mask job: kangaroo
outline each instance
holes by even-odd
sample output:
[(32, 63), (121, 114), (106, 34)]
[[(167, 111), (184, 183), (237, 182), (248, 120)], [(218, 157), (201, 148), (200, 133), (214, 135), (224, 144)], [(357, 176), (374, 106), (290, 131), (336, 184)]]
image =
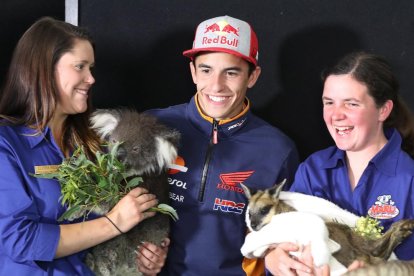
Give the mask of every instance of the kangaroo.
[[(390, 257), (395, 247), (411, 234), (414, 227), (414, 219), (405, 219), (392, 224), (390, 228), (379, 239), (370, 239), (362, 236), (355, 232), (350, 226), (343, 223), (332, 221), (325, 221), (325, 223), (330, 239), (340, 245), (340, 249), (333, 254), (333, 257), (347, 268), (354, 260), (360, 260), (367, 264), (378, 264), (382, 263)], [(265, 190), (252, 190), (242, 183), (241, 185), (249, 201), (246, 216), (246, 220), (250, 229), (254, 231), (258, 231), (271, 222), (273, 216), (278, 214), (298, 211), (279, 198), (280, 194), (285, 183), (285, 181), (280, 184)], [(303, 225), (305, 232), (308, 225)]]

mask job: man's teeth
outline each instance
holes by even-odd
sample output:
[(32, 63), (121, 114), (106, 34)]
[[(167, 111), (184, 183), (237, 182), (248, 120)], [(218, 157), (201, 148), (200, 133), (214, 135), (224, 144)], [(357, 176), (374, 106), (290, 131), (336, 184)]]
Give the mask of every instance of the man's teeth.
[(223, 101), (227, 98), (224, 97), (210, 96), (209, 97), (212, 101), (219, 102)]

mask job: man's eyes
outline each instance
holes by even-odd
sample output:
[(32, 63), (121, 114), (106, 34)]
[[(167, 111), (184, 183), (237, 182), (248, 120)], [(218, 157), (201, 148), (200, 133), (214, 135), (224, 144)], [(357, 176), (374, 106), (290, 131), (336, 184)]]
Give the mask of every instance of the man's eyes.
[(228, 70), (227, 75), (233, 77), (238, 75), (240, 73), (236, 71), (229, 71)]

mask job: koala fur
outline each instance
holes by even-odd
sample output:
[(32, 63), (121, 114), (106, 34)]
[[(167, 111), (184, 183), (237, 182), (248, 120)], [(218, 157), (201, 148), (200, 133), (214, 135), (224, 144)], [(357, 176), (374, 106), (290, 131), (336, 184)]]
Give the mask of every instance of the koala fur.
[[(171, 129), (158, 122), (156, 118), (150, 115), (142, 114), (130, 109), (102, 109), (94, 112), (90, 119), (92, 127), (103, 139), (111, 143), (122, 142), (118, 150), (118, 159), (124, 163), (128, 176), (142, 176), (144, 181), (138, 186), (148, 189), (150, 193), (155, 194), (160, 203), (169, 204), (169, 186), (167, 178), (167, 168), (169, 164), (173, 164), (177, 156), (177, 149), (180, 137), (179, 132)], [(154, 217), (144, 220), (128, 232), (104, 243), (98, 245), (91, 249), (86, 258), (86, 264), (93, 270), (96, 275), (139, 275), (135, 260), (137, 247), (143, 240), (160, 245), (161, 241), (169, 235), (169, 215), (157, 213)]]
[[(379, 264), (389, 259), (395, 248), (398, 245), (407, 237), (411, 234), (414, 227), (414, 219), (406, 219), (393, 223), (389, 229), (380, 238), (373, 240), (363, 237), (358, 234), (348, 225), (334, 220), (328, 221), (324, 220), (328, 231), (330, 239), (340, 245), (340, 249), (333, 253), (333, 257), (347, 268), (354, 260), (361, 260), (368, 264)], [(248, 226), (251, 230), (259, 232), (267, 226), (273, 220), (273, 216), (277, 216), (278, 214), (298, 211), (286, 203), (282, 198), (281, 193), (285, 193), (298, 194), (290, 192), (281, 192), (284, 182), (281, 184), (265, 190), (252, 190), (242, 183), (241, 185), (249, 201), (246, 215), (246, 219)], [(304, 231), (300, 232), (304, 235), (309, 234), (307, 230), (312, 226), (306, 224), (301, 227)], [(279, 228), (283, 228), (287, 225), (278, 225)], [(311, 200), (316, 197), (307, 195)], [(332, 212), (339, 213), (334, 210)]]

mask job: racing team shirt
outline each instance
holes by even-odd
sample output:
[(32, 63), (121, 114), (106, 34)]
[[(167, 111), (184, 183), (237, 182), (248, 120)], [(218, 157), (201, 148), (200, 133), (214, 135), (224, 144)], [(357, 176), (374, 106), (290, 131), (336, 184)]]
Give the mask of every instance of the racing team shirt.
[(242, 268), (243, 257), (240, 250), (246, 235), (245, 213), (247, 206), (247, 200), (240, 185), (241, 182), (252, 188), (261, 189), (269, 188), (285, 178), (291, 181), (298, 164), (298, 156), (295, 146), (291, 140), (279, 130), (255, 116), (249, 110), (249, 104), (246, 98), (246, 106), (242, 114), (231, 120), (218, 122), (202, 114), (197, 105), (195, 96), (189, 103), (162, 109), (148, 111), (159, 118), (161, 122), (180, 131), (182, 136), (179, 149), (177, 163), (181, 166), (181, 170), (171, 170), (169, 176), (171, 206), (177, 210), (179, 217), (178, 221), (172, 223), (170, 248), (166, 265), (163, 271), (164, 275), (246, 275)]

